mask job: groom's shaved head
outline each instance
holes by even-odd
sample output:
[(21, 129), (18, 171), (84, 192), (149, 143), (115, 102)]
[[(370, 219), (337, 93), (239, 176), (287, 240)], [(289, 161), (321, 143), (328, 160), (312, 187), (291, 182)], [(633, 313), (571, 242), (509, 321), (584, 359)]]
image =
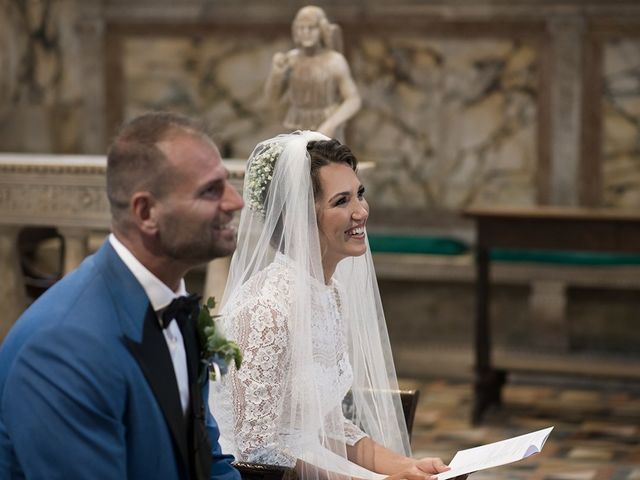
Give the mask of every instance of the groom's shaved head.
[(150, 112), (125, 123), (116, 136), (108, 151), (106, 180), (108, 197), (114, 221), (119, 222), (125, 217), (129, 207), (129, 202), (133, 194), (140, 191), (148, 191), (158, 198), (162, 198), (174, 179), (174, 173), (164, 153), (159, 147), (159, 143), (172, 137), (185, 134), (198, 136), (210, 141), (205, 129), (202, 125), (183, 115), (167, 112)]

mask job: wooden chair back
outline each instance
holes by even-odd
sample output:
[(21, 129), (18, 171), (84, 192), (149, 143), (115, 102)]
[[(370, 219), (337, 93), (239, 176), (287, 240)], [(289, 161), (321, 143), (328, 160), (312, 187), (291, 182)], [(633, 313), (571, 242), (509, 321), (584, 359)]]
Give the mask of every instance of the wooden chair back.
[[(239, 471), (243, 480), (298, 480), (298, 475), (294, 469), (287, 467), (245, 462), (235, 462), (234, 465)], [(420, 391), (416, 389), (414, 390), (402, 390), (399, 392), (404, 416), (410, 440), (412, 435), (413, 425), (420, 395)]]

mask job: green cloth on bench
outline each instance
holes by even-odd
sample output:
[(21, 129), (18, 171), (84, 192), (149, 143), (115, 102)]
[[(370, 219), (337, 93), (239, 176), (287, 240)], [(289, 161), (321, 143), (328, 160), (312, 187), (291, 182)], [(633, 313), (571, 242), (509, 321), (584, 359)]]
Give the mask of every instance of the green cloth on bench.
[(436, 237), (413, 235), (398, 235), (369, 233), (368, 238), (371, 251), (375, 253), (423, 254), (444, 255), (457, 255), (469, 252), (469, 248), (464, 242), (448, 237)]
[(607, 253), (600, 252), (565, 251), (545, 250), (535, 250), (501, 249), (497, 248), (491, 250), (490, 256), (493, 261), (542, 263), (580, 265), (600, 265), (605, 266), (628, 265), (640, 265), (640, 255)]
[[(600, 265), (605, 266), (628, 265), (640, 265), (640, 255), (570, 251), (505, 249), (495, 248), (490, 253), (492, 261), (507, 262), (521, 262), (555, 264), (576, 265)], [(369, 233), (368, 237), (371, 251), (375, 253), (454, 255), (467, 253), (471, 250), (465, 242), (449, 237), (424, 236), (416, 235), (400, 235)]]

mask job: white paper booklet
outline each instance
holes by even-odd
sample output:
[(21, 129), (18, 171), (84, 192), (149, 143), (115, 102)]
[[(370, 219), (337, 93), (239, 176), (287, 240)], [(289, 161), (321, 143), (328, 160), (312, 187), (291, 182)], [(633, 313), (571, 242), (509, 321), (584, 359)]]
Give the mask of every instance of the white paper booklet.
[(510, 463), (521, 460), (541, 451), (544, 444), (554, 427), (550, 427), (541, 430), (493, 443), (465, 450), (458, 451), (449, 464), (451, 470), (438, 475), (438, 480), (444, 480), (477, 471)]

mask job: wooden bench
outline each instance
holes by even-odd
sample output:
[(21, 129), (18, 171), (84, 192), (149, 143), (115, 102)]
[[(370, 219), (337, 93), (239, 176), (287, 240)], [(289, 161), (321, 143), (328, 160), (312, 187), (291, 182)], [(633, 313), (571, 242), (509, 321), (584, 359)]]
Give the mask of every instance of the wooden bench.
[[(528, 314), (532, 320), (532, 345), (563, 351), (568, 349), (567, 294), (568, 287), (604, 289), (640, 290), (640, 256), (613, 255), (605, 253), (597, 253), (503, 249), (497, 249), (491, 253), (492, 268), (489, 273), (491, 285), (514, 285), (529, 287)], [(393, 252), (391, 239), (386, 235), (382, 250), (377, 250), (379, 244), (374, 233), (371, 245), (378, 280), (417, 281), (475, 284), (477, 274), (471, 247), (463, 248), (464, 242), (453, 239), (450, 245), (445, 238), (435, 239), (427, 237), (423, 251), (429, 253), (414, 253), (421, 250), (414, 245), (420, 241), (418, 236), (411, 236), (413, 244), (407, 253), (402, 248), (408, 241), (399, 234), (398, 248)], [(439, 251), (432, 246), (445, 246)]]
[(553, 251), (582, 251), (640, 255), (640, 215), (636, 212), (613, 210), (546, 207), (531, 208), (514, 208), (470, 209), (464, 213), (476, 222), (476, 297), (475, 336), (475, 393), (472, 417), (474, 423), (478, 423), (488, 406), (501, 404), (501, 389), (506, 379), (506, 371), (495, 368), (492, 363), (491, 346), (491, 332), (489, 315), (492, 249), (519, 249)]

